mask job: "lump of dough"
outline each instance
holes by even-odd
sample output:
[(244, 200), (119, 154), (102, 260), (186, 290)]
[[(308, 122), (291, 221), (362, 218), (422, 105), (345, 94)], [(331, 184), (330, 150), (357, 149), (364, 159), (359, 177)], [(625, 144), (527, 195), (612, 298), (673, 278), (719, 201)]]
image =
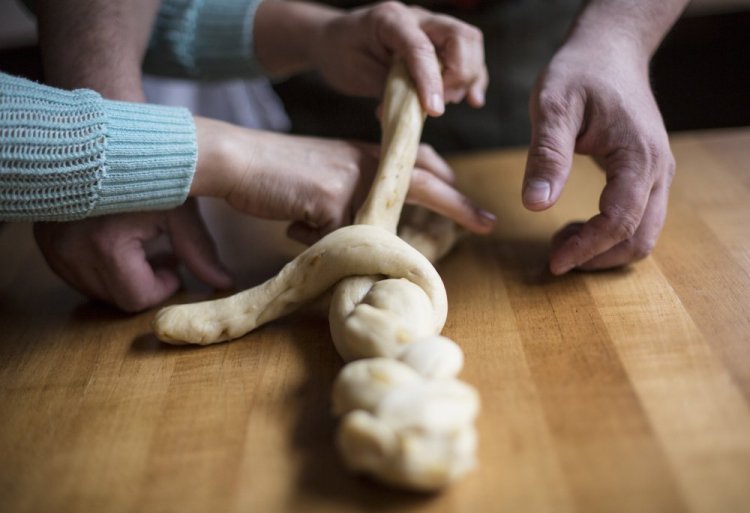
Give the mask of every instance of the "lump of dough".
[(347, 365), (339, 376), (334, 389), (335, 405), (338, 412), (345, 413), (338, 430), (337, 443), (345, 463), (353, 470), (365, 472), (395, 486), (426, 491), (438, 489), (462, 476), (475, 466), (476, 434), (474, 423), (479, 411), (478, 394), (474, 388), (456, 379), (427, 379), (400, 361), (382, 358), (356, 361)]
[(463, 367), (464, 358), (462, 349), (454, 342), (446, 337), (437, 335), (417, 340), (405, 346), (396, 358), (411, 367), (424, 377), (437, 379), (457, 377)]

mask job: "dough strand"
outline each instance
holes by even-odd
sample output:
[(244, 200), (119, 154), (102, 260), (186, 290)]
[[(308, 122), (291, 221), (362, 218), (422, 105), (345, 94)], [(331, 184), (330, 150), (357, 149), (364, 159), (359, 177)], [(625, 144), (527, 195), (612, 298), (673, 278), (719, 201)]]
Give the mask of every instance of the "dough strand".
[(440, 335), (447, 316), (447, 299), (444, 284), (430, 261), (445, 255), (460, 233), (452, 223), (421, 212), (414, 213), (401, 231), (411, 245), (395, 235), (415, 162), (425, 116), (405, 65), (396, 60), (387, 81), (382, 118), (383, 131), (380, 164), (369, 195), (355, 218), (355, 224), (332, 232), (289, 262), (277, 275), (262, 284), (223, 299), (166, 307), (158, 312), (152, 325), (159, 339), (172, 344), (209, 344), (238, 338), (267, 322), (289, 313), (334, 287), (329, 313), (331, 335), (337, 350), (346, 363), (333, 385), (333, 413), (341, 417), (336, 443), (346, 465), (354, 470), (365, 472), (390, 485), (417, 490), (437, 490), (474, 468), (477, 438), (474, 424), (479, 411), (479, 396), (473, 387), (457, 379), (463, 365), (463, 353), (456, 343)]

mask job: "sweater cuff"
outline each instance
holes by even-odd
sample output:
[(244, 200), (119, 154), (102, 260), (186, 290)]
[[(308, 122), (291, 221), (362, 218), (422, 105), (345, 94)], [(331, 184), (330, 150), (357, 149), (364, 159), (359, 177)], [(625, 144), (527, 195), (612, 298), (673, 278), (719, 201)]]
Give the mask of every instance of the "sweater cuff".
[(104, 109), (106, 128), (105, 168), (98, 189), (97, 199), (89, 215), (98, 215), (137, 210), (153, 210), (173, 208), (184, 202), (188, 195), (197, 159), (197, 147), (195, 129), (192, 117), (187, 109), (104, 100)]
[(196, 64), (202, 76), (231, 78), (236, 77), (249, 77), (258, 76), (260, 72), (254, 57), (252, 31), (256, 9), (261, 2), (256, 0), (244, 1), (220, 0), (207, 1), (200, 11), (200, 19), (196, 27), (195, 50)]
[(144, 65), (147, 72), (159, 75), (208, 79), (251, 78), (263, 74), (254, 57), (252, 32), (256, 10), (262, 0), (162, 0)]

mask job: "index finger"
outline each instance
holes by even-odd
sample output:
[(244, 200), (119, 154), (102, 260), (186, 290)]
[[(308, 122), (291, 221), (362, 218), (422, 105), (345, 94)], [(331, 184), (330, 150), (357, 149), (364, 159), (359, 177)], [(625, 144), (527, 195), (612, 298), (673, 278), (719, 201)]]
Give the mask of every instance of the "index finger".
[(432, 173), (416, 168), (412, 174), (409, 192), (406, 199), (407, 203), (419, 205), (450, 219), (474, 233), (481, 234), (487, 234), (493, 229), (496, 220), (494, 215), (482, 209), (453, 187), (440, 179)]
[(423, 107), (430, 116), (440, 116), (444, 111), (443, 83), (438, 58), (432, 42), (421, 28), (412, 10), (400, 4), (389, 2), (378, 6), (379, 14), (379, 20), (377, 33), (378, 43), (383, 44), (403, 59), (414, 83)]
[(608, 172), (607, 183), (602, 192), (599, 205), (600, 213), (585, 222), (578, 233), (569, 238), (550, 255), (550, 271), (557, 275), (563, 274), (605, 252), (624, 240), (630, 239), (638, 230), (646, 208), (653, 184), (649, 178), (650, 174), (646, 171), (638, 171), (638, 166), (631, 162), (626, 165), (616, 165), (611, 167), (612, 171)]

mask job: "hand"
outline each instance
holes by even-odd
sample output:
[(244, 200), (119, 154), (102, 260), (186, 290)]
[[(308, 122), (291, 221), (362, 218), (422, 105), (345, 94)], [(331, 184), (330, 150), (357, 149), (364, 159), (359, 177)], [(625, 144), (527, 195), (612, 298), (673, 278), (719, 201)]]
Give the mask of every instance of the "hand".
[[(397, 1), (388, 1), (348, 12), (303, 2), (263, 2), (256, 13), (254, 29), (254, 48), (257, 58), (267, 72), (280, 75), (296, 73), (306, 69), (316, 69), (336, 89), (346, 94), (381, 98), (394, 55), (403, 59), (413, 79), (424, 109), (429, 115), (438, 116), (444, 112), (444, 102), (461, 102), (465, 97), (470, 105), (480, 108), (484, 103), (484, 96), (488, 81), (488, 74), (484, 62), (483, 35), (477, 28), (449, 16), (435, 14), (418, 7), (408, 7)], [(437, 57), (442, 65), (441, 71)]]
[(590, 270), (620, 266), (645, 257), (652, 251), (665, 221), (669, 189), (675, 168), (666, 131), (648, 82), (648, 56), (626, 45), (594, 44), (590, 41), (576, 40), (563, 46), (537, 81), (530, 102), (532, 136), (523, 187), (523, 203), (529, 210), (545, 210), (556, 202), (569, 175), (574, 151), (593, 156), (604, 169), (607, 183), (602, 192), (599, 205), (600, 213), (587, 221), (568, 224), (553, 237), (549, 268), (555, 274), (562, 274), (574, 268)]
[[(194, 200), (190, 200), (185, 204), (171, 211), (105, 216), (66, 223), (36, 223), (33, 228), (37, 243), (52, 270), (69, 284), (88, 296), (114, 305), (127, 312), (135, 312), (157, 305), (171, 296), (179, 287), (180, 283), (176, 268), (180, 260), (200, 280), (216, 288), (225, 289), (231, 287), (231, 279), (219, 260), (212, 240), (206, 229)], [(148, 259), (144, 247), (145, 243), (156, 238), (162, 234), (168, 234), (173, 252)]]
[[(308, 245), (336, 228), (351, 223), (357, 210), (367, 195), (378, 164), (378, 145), (305, 137), (299, 137), (239, 128), (229, 124), (196, 117), (199, 160), (190, 195), (207, 195), (223, 198), (232, 206), (243, 213), (263, 218), (292, 221), (288, 235)], [(473, 232), (488, 233), (494, 225), (494, 216), (477, 207), (453, 187), (454, 175), (447, 163), (428, 146), (421, 145), (406, 202), (420, 205), (452, 219)]]
[[(408, 7), (398, 2), (390, 1), (355, 10), (332, 19), (322, 29), (313, 54), (315, 66), (333, 87), (347, 94), (380, 97), (394, 56), (402, 57), (410, 72), (425, 110), (432, 116), (443, 114), (445, 102), (460, 103), (465, 97), (470, 105), (477, 107), (484, 105), (484, 96), (488, 81), (488, 75), (484, 62), (483, 36), (479, 29), (451, 17), (432, 13), (419, 7)], [(443, 68), (441, 73), (436, 56), (440, 59)]]

